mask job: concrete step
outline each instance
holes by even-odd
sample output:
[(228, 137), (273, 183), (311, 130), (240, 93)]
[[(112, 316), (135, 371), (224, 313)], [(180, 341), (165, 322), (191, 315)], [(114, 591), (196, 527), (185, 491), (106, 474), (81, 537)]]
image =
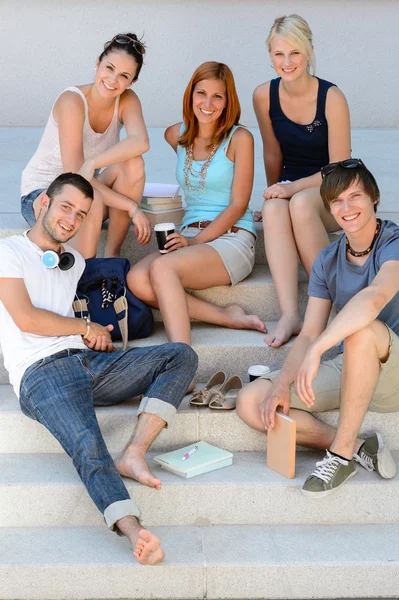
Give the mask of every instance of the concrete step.
[[(151, 447), (155, 451), (166, 451), (201, 440), (224, 448), (232, 452), (265, 451), (266, 445), (265, 435), (249, 428), (239, 418), (235, 411), (217, 411), (206, 408), (197, 408), (189, 405), (190, 395), (187, 395), (178, 411), (174, 425), (167, 430), (162, 431)], [(20, 410), (19, 403), (10, 385), (1, 385), (0, 390), (0, 453), (65, 453), (60, 445), (42, 425), (24, 416)], [(130, 436), (137, 422), (138, 399), (134, 399), (116, 406), (96, 408), (97, 417), (107, 445), (111, 453), (118, 453)], [(377, 430), (382, 433), (386, 442), (391, 449), (399, 450), (399, 439), (397, 433), (399, 429), (399, 413), (383, 413), (367, 412), (361, 430), (361, 436)], [(328, 411), (317, 415), (320, 419), (333, 426), (337, 426), (339, 411)], [(203, 388), (203, 384), (197, 384), (197, 389)]]
[[(369, 473), (359, 465), (357, 476), (348, 482), (335, 494), (322, 500), (309, 499), (299, 492), (304, 480), (314, 470), (316, 461), (322, 458), (323, 452), (297, 452), (296, 478), (289, 480), (268, 469), (265, 464), (265, 453), (235, 452), (233, 466), (186, 480), (164, 470), (153, 462), (154, 452), (149, 455), (149, 464), (154, 474), (161, 479), (163, 486), (159, 492), (125, 478), (129, 492), (140, 507), (142, 522), (147, 526), (225, 525), (346, 524), (399, 523), (399, 476), (389, 481), (381, 479), (377, 473)], [(69, 458), (60, 454), (1, 454), (0, 459), (0, 527), (100, 526), (103, 520), (87, 494)], [(395, 459), (399, 462), (399, 452), (394, 452)]]
[[(192, 323), (192, 345), (199, 357), (199, 365), (197, 376), (197, 381), (207, 381), (211, 375), (217, 371), (222, 370), (230, 374), (236, 374), (246, 378), (248, 366), (255, 364), (267, 364), (272, 369), (280, 368), (289, 349), (291, 341), (280, 348), (274, 349), (266, 345), (263, 340), (264, 336), (261, 332), (246, 330), (236, 330), (200, 323)], [(162, 323), (157, 323), (152, 336), (144, 339), (131, 341), (129, 347), (139, 347), (155, 345), (168, 342)], [(0, 385), (8, 382), (8, 375), (4, 367), (2, 354), (0, 350)], [(266, 327), (274, 328), (275, 322), (266, 321)], [(116, 347), (121, 347), (120, 343), (116, 343)]]
[(5, 528), (0, 531), (0, 600), (80, 600), (104, 598), (208, 599), (281, 599), (397, 597), (399, 586), (399, 525), (346, 525), (341, 526), (290, 526), (158, 527), (153, 532), (161, 538), (166, 554), (165, 561), (156, 567), (143, 567), (134, 562), (128, 540), (111, 534), (103, 528)]

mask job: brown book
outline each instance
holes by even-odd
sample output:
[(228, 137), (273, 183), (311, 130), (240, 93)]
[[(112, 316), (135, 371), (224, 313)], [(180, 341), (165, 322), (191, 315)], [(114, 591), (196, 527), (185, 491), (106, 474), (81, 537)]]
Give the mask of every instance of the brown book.
[(150, 211), (143, 209), (142, 211), (149, 221), (152, 227), (153, 226), (159, 223), (166, 223), (173, 222), (176, 226), (181, 224), (185, 211), (186, 210), (182, 209), (176, 209), (160, 211)]
[(275, 425), (272, 431), (268, 432), (267, 449), (267, 454), (266, 461), (267, 467), (288, 478), (295, 478), (296, 435), (296, 422), (292, 419), (276, 411), (275, 418)]

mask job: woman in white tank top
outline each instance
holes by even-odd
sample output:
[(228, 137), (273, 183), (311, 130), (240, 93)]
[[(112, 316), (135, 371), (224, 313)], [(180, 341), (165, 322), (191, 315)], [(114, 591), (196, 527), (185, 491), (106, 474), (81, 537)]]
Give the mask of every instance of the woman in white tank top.
[[(130, 87), (137, 79), (142, 66), (145, 47), (135, 34), (117, 34), (104, 48), (96, 63), (96, 77), (93, 83), (68, 88), (62, 92), (55, 102), (38, 148), (22, 174), (21, 189), (22, 214), (30, 225), (36, 220), (39, 210), (41, 196), (53, 180), (63, 172), (78, 172), (92, 183), (95, 193), (92, 207), (79, 232), (72, 240), (74, 247), (86, 258), (96, 255), (102, 221), (109, 217), (108, 237), (105, 252), (105, 257), (118, 256), (132, 220), (138, 242), (144, 245), (149, 241), (151, 234), (150, 224), (138, 207), (142, 197), (145, 179), (143, 155), (150, 147), (139, 99)], [(123, 125), (126, 130), (127, 138), (119, 142), (119, 132)]]

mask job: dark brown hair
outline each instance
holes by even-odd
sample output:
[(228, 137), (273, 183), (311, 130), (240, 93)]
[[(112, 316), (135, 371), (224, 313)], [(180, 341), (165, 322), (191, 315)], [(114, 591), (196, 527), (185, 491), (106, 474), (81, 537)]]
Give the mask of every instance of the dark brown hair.
[(339, 165), (330, 173), (323, 177), (320, 192), (326, 210), (330, 213), (330, 208), (331, 202), (337, 198), (354, 183), (361, 183), (365, 193), (370, 197), (374, 204), (374, 211), (376, 212), (378, 204), (380, 200), (380, 192), (376, 180), (370, 171), (363, 164), (353, 168), (345, 168)]
[[(105, 43), (103, 52), (99, 55), (99, 61), (101, 62), (105, 56), (115, 51), (120, 52), (124, 52), (133, 58), (137, 64), (137, 68), (136, 73), (131, 82), (137, 81), (140, 72), (143, 65), (143, 60), (146, 49), (144, 43), (138, 39), (136, 34), (130, 33), (126, 33), (124, 34), (118, 34), (109, 42)], [(124, 43), (122, 44), (117, 42), (118, 37), (124, 38), (125, 37), (131, 38), (131, 43)]]
[(89, 182), (83, 177), (80, 174), (68, 172), (59, 175), (49, 186), (46, 193), (49, 198), (49, 206), (50, 206), (55, 196), (62, 192), (64, 185), (71, 185), (73, 186), (83, 193), (84, 196), (92, 200), (94, 195), (93, 188), (90, 182)]
[(219, 145), (235, 124), (238, 124), (241, 113), (241, 109), (235, 85), (233, 74), (228, 66), (218, 62), (211, 61), (201, 64), (195, 71), (185, 91), (183, 99), (183, 117), (185, 130), (179, 139), (179, 145), (186, 147), (191, 145), (198, 134), (198, 123), (193, 111), (192, 100), (193, 92), (196, 85), (201, 81), (208, 79), (221, 81), (225, 84), (226, 92), (226, 105), (220, 117), (215, 131), (210, 142), (209, 146), (215, 144)]

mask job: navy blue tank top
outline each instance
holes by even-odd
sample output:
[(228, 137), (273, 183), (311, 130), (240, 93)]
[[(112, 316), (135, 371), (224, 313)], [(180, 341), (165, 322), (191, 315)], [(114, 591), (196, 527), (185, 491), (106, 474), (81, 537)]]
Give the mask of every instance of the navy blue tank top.
[(287, 180), (294, 181), (298, 179), (312, 175), (320, 171), (321, 167), (329, 163), (328, 142), (328, 125), (325, 115), (326, 96), (329, 88), (336, 84), (317, 78), (319, 83), (318, 90), (316, 113), (314, 120), (308, 125), (301, 125), (289, 119), (282, 111), (279, 96), (279, 86), (281, 78), (277, 78), (270, 81), (270, 105), (269, 112), (275, 136), (280, 145), (283, 157), (283, 169), (280, 177), (280, 181)]

